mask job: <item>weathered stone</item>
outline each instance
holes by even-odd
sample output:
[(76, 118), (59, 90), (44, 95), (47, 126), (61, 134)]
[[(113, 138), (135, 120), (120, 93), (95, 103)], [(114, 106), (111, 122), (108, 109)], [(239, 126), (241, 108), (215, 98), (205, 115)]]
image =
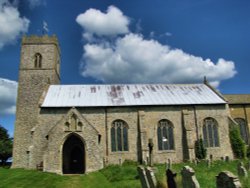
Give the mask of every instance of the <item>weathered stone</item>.
[(157, 184), (156, 178), (155, 177), (154, 172), (151, 167), (146, 167), (146, 170), (145, 168), (147, 178), (150, 188), (156, 188)]
[(222, 171), (224, 172), (220, 172), (216, 178), (216, 187), (219, 188), (240, 188), (242, 187), (240, 182), (238, 178), (235, 175), (228, 171)]
[(206, 159), (206, 164), (209, 169), (211, 166), (211, 160), (210, 159)]
[(153, 140), (151, 139), (149, 139), (148, 148), (149, 146), (149, 166), (151, 166), (152, 168), (153, 164), (153, 146), (154, 148)]
[(137, 169), (138, 173), (142, 188), (150, 188), (149, 183), (147, 178), (146, 173), (144, 169), (144, 167), (140, 166), (138, 166)]
[(209, 156), (210, 161), (212, 162), (213, 160), (213, 155), (211, 153)]
[(248, 177), (248, 173), (245, 167), (244, 166), (243, 162), (239, 162), (237, 169), (238, 171), (238, 176)]
[(184, 166), (181, 172), (182, 178), (182, 184), (183, 188), (200, 188), (199, 182), (197, 181), (194, 170), (190, 167), (188, 166)]
[(172, 160), (168, 158), (166, 164), (166, 171), (168, 169), (172, 169)]

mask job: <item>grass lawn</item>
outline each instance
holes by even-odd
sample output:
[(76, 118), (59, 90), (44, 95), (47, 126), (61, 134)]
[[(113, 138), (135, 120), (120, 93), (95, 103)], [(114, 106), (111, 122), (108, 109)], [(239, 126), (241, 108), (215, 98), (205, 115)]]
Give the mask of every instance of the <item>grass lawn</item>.
[(42, 172), (34, 170), (12, 169), (0, 168), (0, 188), (61, 188), (108, 188), (112, 187), (117, 188), (140, 188), (140, 180), (136, 179), (137, 173), (135, 165), (127, 165), (123, 167), (117, 166), (110, 166), (100, 171), (87, 174), (88, 175), (67, 175), (63, 176), (51, 173)]
[[(97, 172), (90, 173), (86, 175), (67, 175), (63, 176), (51, 173), (47, 173), (33, 170), (13, 169), (0, 168), (0, 188), (45, 188), (87, 188), (111, 188), (109, 187), (118, 188), (137, 188), (141, 187), (140, 182), (137, 178), (138, 178), (136, 168), (138, 167), (134, 164), (126, 164), (122, 166), (112, 165), (107, 167)], [(179, 188), (181, 188), (181, 178), (180, 171), (184, 165), (189, 165), (194, 169), (201, 188), (215, 188), (215, 184), (216, 180), (215, 176), (221, 171), (228, 170), (237, 175), (237, 167), (238, 161), (232, 161), (228, 163), (220, 161), (215, 161), (210, 168), (207, 168), (205, 163), (199, 163), (197, 166), (191, 163), (173, 164), (173, 171), (178, 173), (176, 180)], [(161, 187), (166, 187), (165, 169), (165, 165), (155, 165), (158, 169), (158, 173), (156, 175), (157, 179), (160, 183)], [(241, 182), (244, 188), (250, 188), (250, 177), (248, 178), (240, 178)]]

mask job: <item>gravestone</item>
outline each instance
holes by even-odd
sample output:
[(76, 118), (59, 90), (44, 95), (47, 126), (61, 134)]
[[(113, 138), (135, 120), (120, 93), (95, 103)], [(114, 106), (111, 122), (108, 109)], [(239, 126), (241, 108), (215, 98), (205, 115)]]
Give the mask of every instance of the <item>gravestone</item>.
[(229, 156), (226, 156), (225, 159), (226, 162), (229, 162), (230, 160)]
[(153, 171), (151, 167), (146, 167), (145, 171), (146, 173), (146, 175), (150, 188), (156, 188), (157, 184), (157, 182)]
[(146, 173), (143, 167), (142, 166), (138, 166), (137, 169), (139, 176), (142, 188), (150, 188), (147, 178)]
[(195, 171), (190, 167), (188, 166), (184, 166), (181, 172), (182, 178), (182, 182), (183, 188), (200, 188), (199, 182), (197, 180), (195, 175)]
[(206, 159), (206, 163), (208, 168), (212, 167), (211, 166), (211, 162), (210, 159)]
[(238, 176), (247, 177), (248, 177), (248, 173), (244, 166), (242, 162), (241, 161), (238, 165), (237, 169), (238, 171)]
[(168, 188), (177, 188), (177, 186), (174, 178), (175, 178), (177, 174), (172, 172), (170, 169), (167, 169), (166, 172), (167, 182)]
[(198, 165), (199, 161), (200, 162), (198, 158), (194, 159), (194, 164), (197, 165)]
[(236, 176), (230, 172), (228, 171), (223, 171), (218, 174), (218, 176), (216, 176), (216, 188), (240, 188), (242, 187), (240, 182), (237, 176)]
[(149, 139), (148, 147), (149, 149), (149, 164), (148, 162), (149, 166), (151, 166), (152, 168), (153, 164), (153, 150), (154, 144), (153, 143), (153, 139)]
[(166, 170), (169, 169), (173, 168), (172, 167), (172, 163), (171, 159), (167, 159), (166, 166)]
[(209, 158), (212, 162), (213, 160), (213, 156), (214, 155), (210, 154)]

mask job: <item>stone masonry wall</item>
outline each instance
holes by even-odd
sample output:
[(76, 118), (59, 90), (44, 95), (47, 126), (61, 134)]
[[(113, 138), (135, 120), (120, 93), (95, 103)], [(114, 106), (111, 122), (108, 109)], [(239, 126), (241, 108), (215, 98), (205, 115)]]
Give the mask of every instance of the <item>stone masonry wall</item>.
[[(76, 109), (87, 122), (96, 129), (101, 138), (98, 144), (97, 134), (90, 129), (86, 133), (76, 132), (85, 142), (85, 146), (87, 151), (86, 162), (86, 172), (88, 172), (102, 168), (105, 164), (118, 164), (126, 160), (139, 161), (139, 153), (143, 153), (141, 152), (138, 141), (147, 150), (148, 139), (152, 137), (154, 145), (153, 154), (155, 163), (165, 163), (168, 158), (175, 162), (181, 162), (184, 158), (183, 152), (193, 152), (194, 142), (202, 133), (203, 120), (208, 117), (213, 117), (219, 123), (219, 137), (220, 147), (212, 148), (208, 148), (208, 155), (213, 155), (214, 159), (218, 159), (223, 156), (227, 156), (232, 157), (231, 149), (228, 136), (228, 130), (227, 111), (224, 105), (211, 105), (191, 107), (189, 106), (183, 107), (178, 106), (166, 107), (135, 107), (99, 108), (82, 108)], [(58, 173), (62, 173), (62, 150), (63, 144), (67, 137), (72, 132), (64, 132), (63, 128), (65, 123), (63, 119), (66, 117), (70, 110), (69, 108), (48, 108), (40, 110), (39, 125), (34, 129), (33, 142), (31, 155), (33, 158), (29, 167), (33, 167), (41, 161), (46, 161), (45, 170)], [(118, 119), (123, 120), (128, 124), (129, 128), (128, 133), (129, 151), (119, 152), (111, 152), (111, 146), (110, 129), (113, 122)], [(163, 119), (167, 119), (171, 121), (174, 127), (174, 150), (162, 151), (158, 151), (157, 134), (157, 128), (158, 122)], [(192, 138), (188, 138), (188, 149), (183, 144), (183, 128), (188, 129)], [(140, 127), (145, 130), (144, 138), (139, 139), (140, 129), (138, 131), (139, 115), (143, 113)], [(184, 121), (189, 125), (183, 125), (183, 113), (189, 114), (189, 119)], [(146, 150), (142, 160), (146, 160), (148, 152)], [(190, 154), (190, 161), (196, 157)], [(197, 129), (195, 126), (195, 117), (196, 115)], [(46, 135), (49, 135), (49, 139), (46, 141)], [(98, 148), (93, 151), (92, 147)], [(90, 127), (87, 124), (85, 126)]]
[[(24, 37), (23, 40), (21, 52), (21, 60), (19, 74), (18, 94), (17, 101), (16, 119), (15, 128), (14, 140), (13, 159), (13, 168), (24, 168), (28, 167), (30, 158), (30, 154), (29, 153), (31, 140), (30, 133), (33, 128), (38, 124), (37, 119), (39, 112), (39, 101), (44, 92), (49, 84), (60, 84), (60, 79), (57, 70), (60, 55), (58, 49), (57, 40), (53, 39), (49, 37), (40, 37), (39, 39), (40, 41), (35, 40), (31, 37)], [(34, 55), (39, 52), (42, 56), (42, 68), (36, 69), (34, 67)], [(46, 39), (46, 43), (44, 43), (44, 39)], [(53, 41), (50, 44), (49, 41)]]

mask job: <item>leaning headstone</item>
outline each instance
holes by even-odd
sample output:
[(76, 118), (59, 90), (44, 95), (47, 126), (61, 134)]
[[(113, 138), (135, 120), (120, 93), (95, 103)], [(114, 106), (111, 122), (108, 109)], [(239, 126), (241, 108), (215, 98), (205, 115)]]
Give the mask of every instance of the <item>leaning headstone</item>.
[(138, 166), (137, 169), (139, 176), (142, 188), (150, 188), (147, 178), (146, 173), (143, 167), (142, 166)]
[(194, 164), (197, 165), (198, 165), (199, 161), (200, 162), (198, 158), (194, 159)]
[(167, 182), (168, 188), (177, 188), (177, 186), (174, 178), (175, 178), (177, 174), (172, 172), (170, 169), (167, 169), (166, 172)]
[(157, 184), (157, 182), (153, 171), (150, 167), (146, 167), (145, 172), (146, 170), (146, 175), (150, 188), (156, 188)]
[(182, 182), (183, 188), (200, 188), (199, 182), (197, 180), (195, 175), (195, 171), (190, 167), (188, 166), (184, 166), (181, 172), (182, 178)]
[(236, 176), (230, 172), (228, 171), (223, 171), (218, 174), (218, 176), (216, 176), (216, 188), (240, 188), (242, 187), (240, 182), (237, 176)]
[(171, 159), (167, 159), (166, 166), (166, 170), (169, 169), (173, 168), (172, 167), (172, 163)]
[(248, 177), (248, 175), (247, 171), (242, 162), (241, 161), (238, 165), (238, 169), (237, 167), (238, 172), (238, 176), (247, 177)]

